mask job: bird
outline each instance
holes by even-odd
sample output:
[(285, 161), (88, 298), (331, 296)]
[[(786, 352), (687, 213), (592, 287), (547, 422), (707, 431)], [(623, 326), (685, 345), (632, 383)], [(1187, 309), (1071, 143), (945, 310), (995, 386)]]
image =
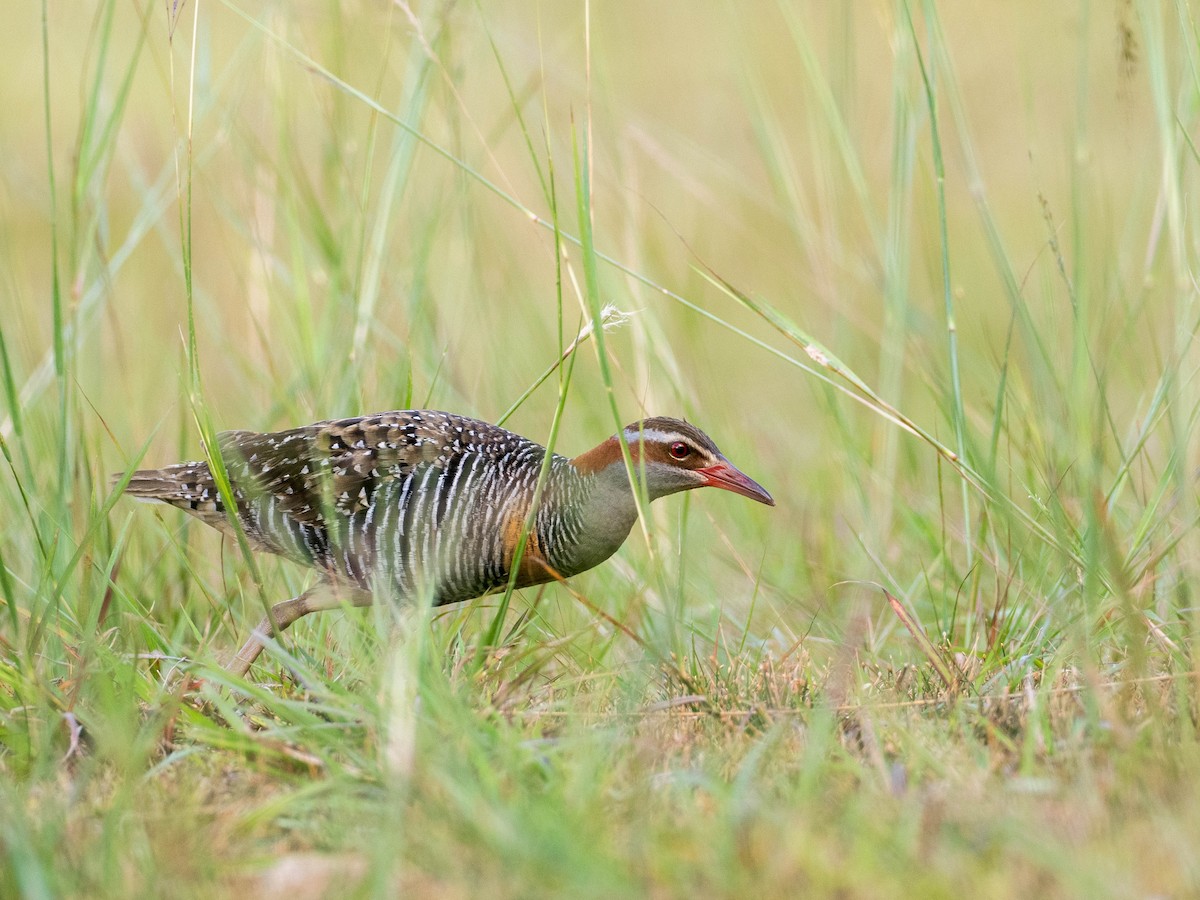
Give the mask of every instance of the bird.
[(174, 506), (228, 535), (243, 534), (252, 550), (275, 554), (320, 571), (321, 581), (301, 595), (274, 605), (225, 669), (244, 678), (266, 643), (304, 615), (344, 605), (368, 606), (378, 595), (439, 606), (475, 598), (513, 586), (522, 588), (568, 578), (597, 566), (618, 551), (637, 520), (640, 490), (649, 501), (698, 487), (716, 487), (774, 507), (772, 495), (728, 461), (711, 438), (692, 424), (676, 418), (652, 417), (636, 421), (589, 450), (570, 459), (495, 424), (438, 410), (400, 410), (318, 422), (278, 432), (226, 431), (216, 436), (231, 492), (223, 496), (207, 461), (187, 462), (129, 473), (125, 492), (138, 499)]

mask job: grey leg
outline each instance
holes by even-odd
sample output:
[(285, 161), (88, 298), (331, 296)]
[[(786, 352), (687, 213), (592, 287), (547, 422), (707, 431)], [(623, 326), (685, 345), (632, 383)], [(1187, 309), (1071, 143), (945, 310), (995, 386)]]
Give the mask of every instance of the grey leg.
[(242, 647), (225, 668), (228, 672), (243, 678), (264, 648), (264, 641), (282, 632), (298, 619), (313, 612), (339, 608), (347, 604), (358, 607), (370, 606), (374, 598), (368, 592), (345, 587), (320, 584), (292, 599), (274, 605), (269, 616), (263, 618)]

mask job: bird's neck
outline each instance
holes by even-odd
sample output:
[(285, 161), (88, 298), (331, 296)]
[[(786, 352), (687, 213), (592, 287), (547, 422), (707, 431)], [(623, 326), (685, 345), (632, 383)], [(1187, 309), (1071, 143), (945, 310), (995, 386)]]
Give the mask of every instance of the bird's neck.
[(637, 518), (637, 506), (619, 446), (614, 437), (599, 446), (556, 467), (558, 477), (549, 501), (558, 507), (556, 519), (563, 528), (560, 541), (549, 544), (556, 547), (557, 567), (563, 575), (572, 575), (597, 565), (610, 557), (624, 542)]

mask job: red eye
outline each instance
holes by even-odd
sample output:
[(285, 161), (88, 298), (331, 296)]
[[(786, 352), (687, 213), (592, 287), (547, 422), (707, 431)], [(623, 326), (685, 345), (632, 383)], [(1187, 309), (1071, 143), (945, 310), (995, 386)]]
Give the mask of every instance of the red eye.
[(691, 452), (691, 448), (685, 443), (681, 441), (677, 441), (670, 445), (669, 450), (671, 457), (677, 460), (682, 460), (688, 457)]

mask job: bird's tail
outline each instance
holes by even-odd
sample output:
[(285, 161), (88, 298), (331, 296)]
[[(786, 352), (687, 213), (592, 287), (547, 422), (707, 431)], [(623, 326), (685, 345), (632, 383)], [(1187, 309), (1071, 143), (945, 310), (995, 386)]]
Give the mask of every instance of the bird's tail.
[[(181, 463), (158, 469), (138, 470), (131, 475), (124, 492), (142, 501), (158, 501), (185, 508), (196, 509), (198, 505), (210, 502), (218, 496), (213, 478), (206, 461)], [(112, 476), (115, 485), (125, 477), (123, 472)]]

